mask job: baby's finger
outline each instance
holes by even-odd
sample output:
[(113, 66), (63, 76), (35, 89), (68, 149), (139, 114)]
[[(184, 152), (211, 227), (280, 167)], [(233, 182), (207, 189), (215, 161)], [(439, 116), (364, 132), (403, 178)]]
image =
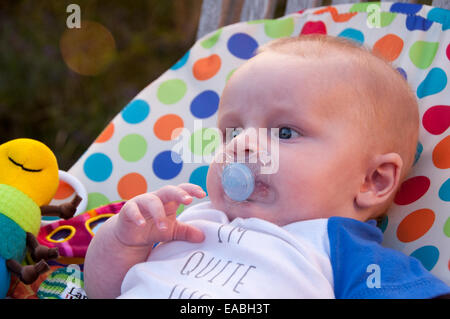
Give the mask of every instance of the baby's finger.
[(123, 206), (121, 214), (119, 214), (119, 218), (123, 216), (124, 216), (127, 221), (131, 221), (133, 223), (137, 226), (139, 226), (145, 223), (145, 219), (141, 214), (137, 204), (133, 201), (129, 201)]
[(168, 203), (169, 202), (174, 201), (181, 204), (190, 204), (193, 198), (192, 197), (190, 193), (179, 187), (171, 185), (167, 185), (160, 189), (155, 192), (155, 193), (161, 200), (164, 204)]
[(193, 196), (195, 196), (199, 198), (202, 198), (207, 195), (206, 194), (200, 186), (195, 184), (189, 183), (181, 183), (183, 184), (179, 184), (178, 187), (181, 188)]
[(181, 222), (177, 221), (178, 222), (174, 225), (173, 236), (173, 240), (187, 241), (190, 242), (194, 243), (198, 243), (202, 242), (205, 238), (205, 236), (203, 232), (199, 229), (186, 223)]
[(156, 194), (152, 193), (148, 193), (135, 197), (134, 200), (137, 205), (140, 213), (146, 221), (152, 219), (157, 227), (161, 230), (168, 230), (168, 225), (164, 221), (166, 216), (163, 204), (160, 199)]

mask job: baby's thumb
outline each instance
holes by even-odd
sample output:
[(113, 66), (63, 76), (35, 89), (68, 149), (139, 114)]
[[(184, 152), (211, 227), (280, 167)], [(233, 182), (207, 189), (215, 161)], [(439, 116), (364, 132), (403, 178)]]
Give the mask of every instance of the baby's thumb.
[(173, 240), (187, 241), (190, 242), (194, 243), (198, 243), (202, 242), (205, 238), (203, 232), (199, 229), (195, 227), (185, 223), (176, 221), (178, 222), (175, 225), (173, 236)]

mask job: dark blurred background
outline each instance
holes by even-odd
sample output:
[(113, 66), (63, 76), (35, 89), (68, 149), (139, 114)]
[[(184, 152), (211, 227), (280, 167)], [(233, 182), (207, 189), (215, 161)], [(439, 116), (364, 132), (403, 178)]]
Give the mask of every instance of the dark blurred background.
[[(48, 145), (56, 154), (61, 169), (68, 170), (122, 108), (144, 88), (178, 61), (195, 42), (202, 0), (22, 0), (0, 0), (0, 144), (14, 138), (25, 137), (37, 139)], [(79, 29), (68, 29), (65, 22), (70, 15), (65, 9), (72, 3), (78, 4), (81, 10), (81, 20), (88, 21)], [(283, 16), (286, 0), (278, 0), (275, 17)], [(332, 0), (323, 0), (322, 5), (329, 5)], [(420, 0), (420, 3), (430, 4), (432, 0)]]
[[(108, 123), (137, 93), (171, 67), (194, 44), (201, 7), (202, 0), (175, 0), (171, 1), (151, 0), (92, 0), (88, 1), (78, 0), (7, 1), (1, 0), (0, 5), (0, 144), (11, 139), (25, 137), (37, 139), (48, 145), (56, 153), (61, 169), (68, 170), (101, 132)], [(88, 34), (71, 34), (66, 26), (66, 20), (70, 14), (65, 10), (70, 3), (77, 3), (81, 9), (81, 19), (98, 23), (90, 26)], [(94, 59), (83, 64), (78, 63), (77, 58), (92, 55)], [(75, 56), (67, 56), (68, 52), (75, 52)], [(90, 45), (82, 45), (90, 40)]]

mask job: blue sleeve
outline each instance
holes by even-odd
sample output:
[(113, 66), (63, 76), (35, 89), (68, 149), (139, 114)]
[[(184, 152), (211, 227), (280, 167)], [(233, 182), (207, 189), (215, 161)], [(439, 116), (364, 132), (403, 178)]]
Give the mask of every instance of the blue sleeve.
[(374, 224), (366, 223), (347, 218), (333, 217), (328, 220), (328, 232), (330, 244), (330, 255), (333, 272), (335, 297), (341, 299), (392, 299), (432, 298), (450, 293), (450, 287), (427, 271), (416, 258), (407, 256), (400, 252), (392, 249), (386, 248), (381, 245), (382, 239), (382, 232)]

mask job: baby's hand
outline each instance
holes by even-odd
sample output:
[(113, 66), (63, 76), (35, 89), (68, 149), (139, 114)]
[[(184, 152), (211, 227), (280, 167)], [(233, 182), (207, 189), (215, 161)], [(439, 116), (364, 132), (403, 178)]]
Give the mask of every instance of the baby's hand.
[(177, 186), (165, 186), (154, 192), (144, 194), (134, 197), (125, 204), (118, 215), (116, 226), (114, 230), (117, 237), (124, 245), (131, 246), (148, 246), (158, 242), (177, 240), (193, 242), (200, 242), (204, 240), (204, 234), (198, 229), (185, 223), (179, 222), (176, 218), (176, 212), (180, 204), (189, 205), (193, 200), (192, 195), (202, 199), (206, 194), (200, 186), (188, 183), (184, 183)]

